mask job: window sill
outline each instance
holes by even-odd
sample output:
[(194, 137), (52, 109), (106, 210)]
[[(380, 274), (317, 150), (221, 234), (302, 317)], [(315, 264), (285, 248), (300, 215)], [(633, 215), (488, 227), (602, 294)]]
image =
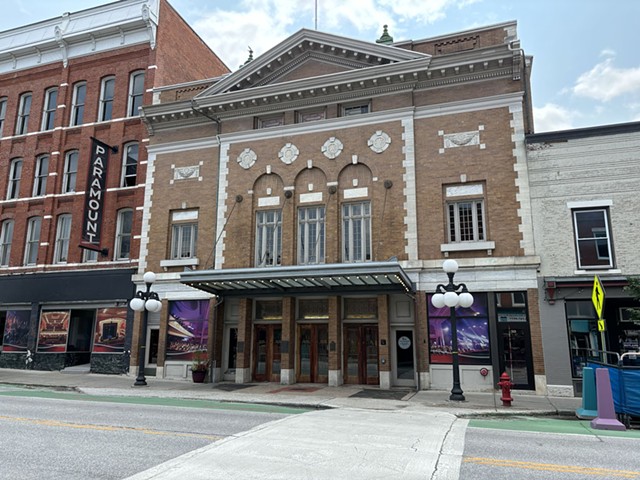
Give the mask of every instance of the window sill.
[(582, 269), (574, 271), (574, 275), (593, 275), (602, 273), (605, 274), (622, 274), (622, 270), (615, 268), (592, 268), (588, 269)]
[(165, 267), (193, 266), (199, 265), (199, 258), (188, 258), (184, 259), (160, 260), (160, 266), (164, 268)]
[(485, 241), (483, 242), (475, 242), (453, 243), (441, 244), (440, 248), (442, 253), (443, 252), (474, 251), (479, 250), (486, 250), (490, 254), (495, 248), (495, 242), (491, 241)]

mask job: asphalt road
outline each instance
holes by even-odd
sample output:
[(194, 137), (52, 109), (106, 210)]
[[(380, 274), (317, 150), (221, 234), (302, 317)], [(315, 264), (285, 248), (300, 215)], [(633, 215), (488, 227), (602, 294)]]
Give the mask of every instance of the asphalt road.
[[(294, 410), (275, 407), (251, 406), (216, 405), (215, 402), (179, 401), (168, 399), (163, 402), (151, 399), (141, 403), (119, 403), (70, 393), (32, 392), (5, 388), (0, 391), (0, 478), (27, 480), (31, 479), (48, 480), (122, 479), (183, 454), (265, 423), (289, 416)], [(167, 405), (153, 405), (154, 401)]]

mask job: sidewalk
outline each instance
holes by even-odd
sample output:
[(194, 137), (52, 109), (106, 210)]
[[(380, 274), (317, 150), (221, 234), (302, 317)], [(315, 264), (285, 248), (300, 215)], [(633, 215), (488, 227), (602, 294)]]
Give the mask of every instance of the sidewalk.
[(449, 391), (399, 389), (383, 390), (373, 387), (347, 385), (332, 387), (316, 384), (283, 385), (272, 383), (237, 384), (231, 383), (209, 384), (198, 384), (188, 381), (147, 378), (147, 386), (134, 387), (135, 375), (106, 375), (86, 373), (68, 373), (12, 369), (0, 369), (0, 384), (5, 384), (75, 390), (90, 395), (117, 396), (138, 396), (197, 399), (229, 402), (269, 404), (313, 408), (356, 408), (376, 410), (424, 409), (447, 412), (458, 417), (485, 415), (551, 415), (574, 416), (576, 408), (581, 406), (581, 398), (540, 396), (529, 392), (512, 391), (513, 402), (511, 407), (502, 406), (499, 391), (483, 393), (477, 392), (465, 392), (466, 401), (449, 401)]

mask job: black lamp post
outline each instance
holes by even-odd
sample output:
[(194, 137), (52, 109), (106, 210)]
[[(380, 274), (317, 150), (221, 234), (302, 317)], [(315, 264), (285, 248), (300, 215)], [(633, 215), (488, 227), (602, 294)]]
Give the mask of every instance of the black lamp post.
[(135, 296), (130, 302), (130, 307), (135, 311), (142, 312), (142, 329), (139, 342), (138, 353), (138, 371), (136, 380), (133, 386), (145, 386), (147, 385), (144, 373), (146, 353), (146, 335), (148, 316), (148, 312), (158, 312), (163, 308), (157, 293), (151, 291), (151, 287), (156, 279), (156, 275), (152, 272), (146, 272), (143, 277), (146, 287), (146, 291), (137, 291)]
[(456, 313), (455, 309), (459, 306), (466, 308), (471, 306), (474, 300), (472, 295), (469, 293), (465, 284), (455, 285), (453, 282), (454, 276), (458, 269), (458, 265), (455, 260), (449, 259), (443, 262), (443, 269), (448, 276), (449, 281), (447, 285), (438, 284), (435, 293), (432, 297), (431, 301), (434, 307), (441, 308), (448, 306), (450, 310), (450, 322), (452, 346), (453, 387), (451, 391), (450, 400), (461, 401), (465, 401), (460, 381)]

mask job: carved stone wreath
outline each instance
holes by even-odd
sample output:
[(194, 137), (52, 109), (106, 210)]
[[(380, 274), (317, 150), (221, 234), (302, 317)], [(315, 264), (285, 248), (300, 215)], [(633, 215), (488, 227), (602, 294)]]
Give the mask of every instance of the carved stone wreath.
[(334, 137), (330, 137), (324, 144), (321, 148), (322, 153), (329, 159), (334, 159), (339, 156), (343, 149), (343, 145), (341, 141)]
[(247, 148), (237, 156), (237, 161), (242, 168), (247, 169), (254, 165), (257, 159), (257, 156), (255, 152), (249, 148)]
[(279, 157), (284, 164), (290, 164), (294, 162), (297, 158), (299, 154), (298, 148), (294, 145), (290, 143), (286, 143), (282, 148), (279, 153)]
[(381, 153), (388, 148), (389, 144), (391, 143), (391, 139), (388, 134), (379, 130), (372, 135), (368, 141), (368, 145), (374, 153)]

